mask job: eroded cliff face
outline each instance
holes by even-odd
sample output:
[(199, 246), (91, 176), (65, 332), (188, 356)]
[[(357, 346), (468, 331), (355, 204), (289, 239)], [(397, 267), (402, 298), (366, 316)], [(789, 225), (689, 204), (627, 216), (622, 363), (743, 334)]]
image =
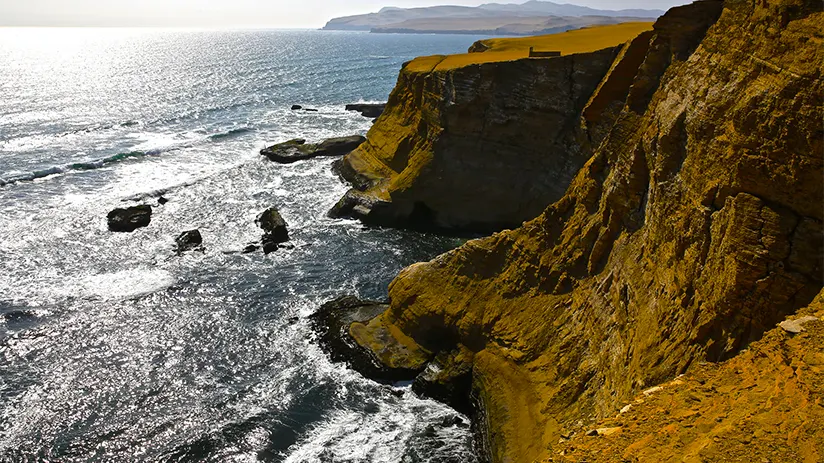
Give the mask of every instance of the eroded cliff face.
[(739, 355), (726, 362), (697, 365), (685, 375), (641, 393), (618, 413), (560, 441), (547, 461), (592, 463), (621, 461), (666, 462), (690, 462), (721, 461), (746, 463), (767, 461), (778, 462), (818, 463), (824, 459), (824, 320), (824, 291), (785, 328), (775, 328)]
[[(822, 107), (824, 48), (822, 3), (810, 0), (708, 1), (673, 9), (656, 24), (621, 109), (612, 108), (613, 119), (594, 155), (582, 168), (563, 197), (523, 227), (471, 242), (428, 263), (417, 264), (403, 271), (390, 287), (391, 308), (372, 322), (355, 327), (361, 341), (373, 334), (404, 333), (453, 370), (471, 371), (473, 387), (485, 416), (487, 445), (494, 461), (528, 462), (548, 458), (562, 434), (614, 414), (643, 390), (689, 371), (699, 363), (729, 359), (789, 315), (810, 304), (822, 286), (824, 140)], [(390, 134), (371, 143), (392, 143)], [(433, 133), (434, 144), (445, 134)]]
[(600, 83), (613, 67), (617, 57), (626, 55), (626, 36), (614, 39), (616, 46), (591, 53), (576, 54), (550, 59), (525, 59), (452, 67), (443, 65), (444, 56), (420, 58), (405, 65), (385, 111), (370, 131), (365, 144), (344, 158), (339, 171), (357, 187), (342, 200), (332, 214), (358, 218), (369, 224), (488, 232), (517, 226), (534, 217), (563, 195), (571, 180), (592, 154), (592, 148), (604, 134), (581, 123), (582, 111), (590, 106), (592, 118), (611, 119), (604, 110), (611, 100), (623, 101), (633, 76), (625, 76), (623, 82), (608, 88), (601, 100), (607, 100), (601, 106), (588, 105)]

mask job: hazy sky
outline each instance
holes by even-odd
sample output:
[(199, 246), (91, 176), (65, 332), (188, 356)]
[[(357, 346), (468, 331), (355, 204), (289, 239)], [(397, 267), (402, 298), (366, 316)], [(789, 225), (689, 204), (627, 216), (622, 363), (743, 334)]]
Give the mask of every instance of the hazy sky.
[[(290, 28), (311, 28), (320, 27), (333, 17), (372, 12), (386, 6), (409, 7), (449, 4), (458, 5), (477, 5), (495, 0), (350, 0), (346, 1), (318, 0), (0, 0), (0, 25), (150, 25), (173, 26), (261, 26)], [(672, 6), (689, 2), (689, 0), (556, 0), (556, 3), (571, 3), (605, 9), (623, 9), (627, 8), (666, 9)], [(497, 3), (513, 3), (513, 0), (498, 0)]]

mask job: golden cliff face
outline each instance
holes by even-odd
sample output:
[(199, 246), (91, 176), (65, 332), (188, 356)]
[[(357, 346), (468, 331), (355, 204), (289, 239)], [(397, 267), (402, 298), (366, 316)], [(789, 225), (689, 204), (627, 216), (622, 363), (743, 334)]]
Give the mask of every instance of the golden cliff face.
[[(592, 154), (586, 125), (581, 125), (581, 113), (627, 42), (650, 26), (644, 23), (605, 29), (613, 33), (598, 32), (599, 44), (612, 44), (603, 49), (548, 59), (526, 59), (519, 47), (462, 55), (419, 58), (405, 65), (384, 112), (369, 132), (366, 143), (343, 160), (340, 172), (360, 189), (351, 192), (332, 213), (359, 218), (371, 224), (480, 231), (494, 231), (516, 226), (538, 215), (549, 204), (560, 198), (576, 173)], [(573, 51), (582, 48), (580, 33), (569, 33)], [(620, 87), (615, 97), (623, 101)], [(516, 56), (523, 59), (498, 61)], [(582, 35), (596, 35), (593, 29)]]
[[(673, 9), (659, 20), (644, 46), (623, 58), (639, 62), (620, 108), (590, 98), (582, 107), (595, 105), (609, 116), (603, 139), (560, 200), (523, 227), (471, 242), (428, 263), (417, 264), (403, 271), (390, 287), (391, 308), (372, 323), (355, 327), (360, 340), (369, 339), (370, 333), (402, 333), (407, 346), (411, 338), (452, 370), (471, 371), (474, 394), (482, 405), (488, 450), (494, 461), (527, 462), (551, 458), (561, 437), (615, 414), (642, 391), (700, 367), (700, 363), (726, 360), (812, 301), (823, 285), (824, 141), (822, 108), (824, 48), (822, 4), (811, 0), (709, 1)], [(413, 164), (425, 172), (441, 168), (432, 178), (449, 183), (449, 175), (476, 174), (459, 156), (448, 170), (431, 157), (439, 143), (467, 148), (472, 142), (459, 127), (486, 123), (496, 115), (451, 112), (450, 97), (440, 93), (455, 75), (429, 76), (411, 74), (400, 79), (430, 79), (419, 94), (394, 93), (393, 98), (411, 98), (386, 117), (405, 121), (397, 133), (374, 128), (369, 144), (347, 160), (360, 172), (382, 172), (375, 182), (393, 203), (417, 192)], [(567, 127), (544, 139), (546, 123), (523, 116), (524, 130), (547, 146), (582, 128)], [(496, 81), (496, 88), (452, 89), (507, 101), (498, 91), (509, 77), (467, 81), (473, 85)], [(458, 201), (468, 213), (497, 217), (493, 208), (470, 206), (483, 185)], [(414, 99), (441, 99), (442, 111), (402, 112), (404, 107), (419, 108)], [(445, 135), (432, 120), (446, 117), (453, 131)], [(823, 455), (821, 431), (816, 431), (811, 444)], [(611, 66), (612, 72), (629, 73), (627, 64)], [(622, 88), (607, 77), (600, 88)], [(606, 123), (593, 114), (582, 125)], [(398, 156), (398, 152), (425, 153), (422, 158)], [(518, 103), (531, 101), (526, 88)], [(409, 146), (410, 139), (432, 146)], [(439, 191), (437, 180), (425, 188)], [(654, 438), (638, 445), (659, 445)], [(505, 90), (520, 94), (516, 85)], [(820, 369), (821, 358), (810, 362)], [(802, 406), (790, 399), (786, 406)]]

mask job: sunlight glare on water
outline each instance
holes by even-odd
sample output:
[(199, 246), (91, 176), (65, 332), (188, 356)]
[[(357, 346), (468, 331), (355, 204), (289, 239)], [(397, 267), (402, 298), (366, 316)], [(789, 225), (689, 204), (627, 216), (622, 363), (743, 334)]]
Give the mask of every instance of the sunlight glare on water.
[[(115, 29), (0, 29), (0, 318), (0, 461), (85, 461), (472, 462), (476, 459), (467, 426), (443, 425), (458, 413), (439, 403), (418, 398), (408, 389), (378, 385), (329, 360), (318, 347), (307, 318), (324, 302), (346, 293), (384, 300), (389, 282), (404, 267), (459, 246), (461, 240), (404, 231), (366, 228), (355, 222), (327, 218), (326, 213), (348, 189), (332, 171), (328, 157), (279, 166), (256, 154), (265, 145), (299, 137), (312, 141), (367, 132), (373, 121), (343, 108), (346, 103), (386, 101), (402, 63), (417, 55), (462, 52), (479, 37), (383, 35), (310, 31), (218, 31)], [(292, 247), (267, 255), (239, 251), (262, 236), (254, 218), (275, 205), (288, 223)], [(150, 226), (120, 235), (107, 231), (106, 214), (114, 208), (140, 203), (154, 207)], [(183, 230), (201, 230), (204, 250), (176, 255), (173, 241)], [(293, 103), (311, 107), (318, 112), (291, 111)]]

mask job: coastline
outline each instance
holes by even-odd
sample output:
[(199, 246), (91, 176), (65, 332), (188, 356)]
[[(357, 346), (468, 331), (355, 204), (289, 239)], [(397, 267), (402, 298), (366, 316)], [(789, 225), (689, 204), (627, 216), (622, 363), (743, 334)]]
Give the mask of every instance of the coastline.
[[(388, 307), (373, 319), (355, 322), (340, 335), (349, 340), (347, 348), (385, 367), (406, 369), (403, 379), (419, 381), (430, 366), (439, 385), (451, 385), (470, 403), (477, 437), (489, 461), (559, 461), (630, 435), (637, 436), (624, 455), (671, 455), (678, 450), (666, 441), (652, 444), (639, 427), (616, 417), (631, 404), (647, 411), (643, 398), (690, 381), (700, 383), (742, 361), (748, 346), (780, 346), (794, 340), (774, 325), (799, 313), (820, 313), (822, 253), (821, 185), (822, 161), (811, 154), (823, 147), (810, 135), (821, 110), (812, 103), (822, 84), (808, 64), (821, 55), (812, 45), (796, 45), (797, 56), (783, 55), (772, 28), (780, 27), (787, 44), (802, 43), (824, 18), (812, 1), (788, 15), (778, 1), (755, 6), (733, 1), (704, 0), (668, 11), (649, 32), (621, 44), (581, 105), (572, 108), (576, 123), (561, 124), (563, 133), (588, 150), (559, 198), (550, 199), (522, 225), (499, 225), (491, 237), (472, 241), (428, 263), (416, 264), (402, 271), (390, 286)], [(356, 187), (344, 198), (364, 223), (404, 228), (421, 220), (450, 228), (484, 230), (457, 215), (471, 207), (462, 189), (488, 213), (494, 210), (471, 178), (501, 179), (500, 167), (465, 177), (439, 169), (452, 156), (449, 136), (462, 130), (481, 140), (488, 135), (489, 118), (466, 130), (451, 124), (499, 113), (493, 101), (461, 114), (461, 92), (476, 102), (475, 89), (502, 89), (502, 83), (491, 78), (519, 61), (481, 62), (466, 58), (427, 57), (406, 64), (385, 111), (367, 135), (367, 142), (343, 159), (345, 176)], [(789, 93), (769, 93), (767, 110), (754, 114), (738, 105), (740, 97), (754, 102), (759, 72), (772, 72), (777, 85), (800, 90), (791, 104)], [(752, 152), (754, 146), (770, 147), (775, 156), (796, 167), (775, 176)], [(781, 114), (803, 133), (798, 138), (765, 129), (770, 114)], [(461, 212), (432, 201), (424, 192), (443, 187), (429, 178), (452, 182), (437, 197), (457, 199)], [(780, 397), (796, 404), (815, 396), (814, 377), (806, 377), (796, 396)], [(723, 416), (727, 434), (735, 435), (742, 416)], [(776, 443), (772, 428), (766, 428), (758, 452)], [(777, 64), (764, 68), (743, 56), (751, 52)], [(773, 245), (765, 245), (745, 231), (759, 228)], [(762, 407), (769, 399), (752, 395), (747, 407)], [(811, 315), (809, 331), (819, 333), (820, 317)], [(434, 102), (441, 100), (457, 110), (453, 117)], [(527, 162), (510, 156), (506, 160), (526, 171)], [(720, 64), (723, 75), (737, 77), (730, 83), (713, 73)], [(718, 117), (730, 110), (733, 124), (724, 125)], [(580, 67), (587, 55), (572, 53), (570, 58)], [(696, 452), (717, 452), (712, 440)], [(791, 114), (780, 109), (792, 104), (805, 108)], [(550, 58), (547, 67), (562, 66), (563, 58)], [(824, 444), (824, 435), (817, 431), (810, 442)], [(726, 158), (720, 163), (709, 154), (720, 150)], [(529, 114), (521, 120), (501, 116), (496, 121), (530, 121)], [(671, 425), (689, 429), (684, 416)], [(784, 250), (799, 247), (807, 250), (804, 255)], [(543, 76), (552, 70), (521, 72)], [(710, 362), (716, 370), (696, 368)]]

